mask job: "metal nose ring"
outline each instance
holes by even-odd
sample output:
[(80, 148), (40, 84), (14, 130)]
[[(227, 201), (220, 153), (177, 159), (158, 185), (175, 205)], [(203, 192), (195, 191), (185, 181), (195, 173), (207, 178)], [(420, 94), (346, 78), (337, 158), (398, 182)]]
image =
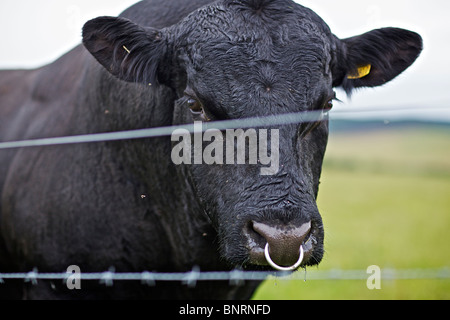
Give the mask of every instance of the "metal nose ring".
[(300, 247), (300, 255), (298, 261), (293, 265), (289, 267), (284, 267), (280, 266), (273, 262), (273, 261), (270, 256), (269, 251), (269, 243), (266, 243), (265, 250), (265, 257), (270, 266), (279, 271), (293, 271), (297, 269), (301, 264), (303, 260), (304, 255), (304, 251), (302, 245)]

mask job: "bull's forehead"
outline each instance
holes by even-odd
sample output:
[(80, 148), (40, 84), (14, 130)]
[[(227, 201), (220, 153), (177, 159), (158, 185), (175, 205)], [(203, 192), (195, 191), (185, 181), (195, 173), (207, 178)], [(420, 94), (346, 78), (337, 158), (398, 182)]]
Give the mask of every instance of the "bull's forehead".
[[(177, 33), (180, 37), (182, 47), (190, 47), (212, 42), (216, 43), (221, 42), (238, 44), (243, 43), (284, 46), (293, 42), (298, 39), (308, 39), (314, 43), (329, 42), (331, 32), (325, 22), (312, 11), (289, 0), (262, 1), (230, 1), (218, 2), (199, 9), (179, 23)], [(255, 7), (255, 3), (261, 3), (261, 7)]]
[(205, 47), (198, 51), (197, 60), (188, 73), (189, 85), (196, 90), (198, 95), (208, 101), (212, 101), (228, 109), (232, 108), (235, 116), (244, 116), (243, 112), (260, 107), (262, 113), (298, 112), (307, 109), (322, 92), (326, 90), (326, 85), (331, 86), (331, 76), (327, 62), (330, 56), (323, 46), (288, 46), (283, 48), (276, 45), (230, 44), (226, 45), (222, 44)]
[(233, 6), (226, 6), (220, 3), (200, 9), (185, 21), (182, 49), (182, 57), (187, 69), (188, 80), (202, 97), (228, 108), (243, 111), (242, 105), (251, 102), (260, 106), (267, 105), (281, 112), (280, 106), (287, 111), (298, 111), (300, 105), (306, 108), (323, 89), (323, 77), (331, 78), (329, 71), (331, 56), (330, 32), (328, 26), (313, 12), (294, 3), (290, 6), (283, 7), (277, 6), (270, 6), (260, 12), (251, 7)]

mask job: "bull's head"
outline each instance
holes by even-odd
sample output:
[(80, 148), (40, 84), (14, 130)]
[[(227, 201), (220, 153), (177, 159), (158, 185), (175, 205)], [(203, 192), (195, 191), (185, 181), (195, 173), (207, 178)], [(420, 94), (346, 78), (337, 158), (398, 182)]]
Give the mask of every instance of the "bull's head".
[[(289, 0), (243, 1), (223, 0), (197, 10), (175, 25), (161, 30), (140, 26), (124, 18), (101, 17), (86, 23), (83, 32), (83, 43), (92, 54), (110, 73), (125, 81), (142, 83), (146, 86), (161, 84), (171, 87), (178, 96), (174, 109), (173, 123), (191, 123), (195, 121), (216, 121), (312, 111), (329, 111), (335, 98), (333, 88), (340, 87), (349, 93), (355, 88), (380, 86), (391, 80), (406, 69), (416, 60), (422, 49), (422, 39), (418, 34), (397, 28), (378, 29), (365, 34), (342, 40), (333, 35), (325, 22), (312, 11)], [(261, 175), (262, 164), (198, 164), (186, 165), (183, 170), (203, 208), (218, 234), (222, 257), (232, 264), (249, 267), (266, 266), (270, 260), (277, 266), (290, 267), (301, 259), (301, 266), (319, 264), (323, 255), (324, 228), (316, 203), (322, 164), (328, 138), (328, 121), (324, 120), (266, 128), (278, 130), (279, 148), (268, 152), (278, 152), (278, 167), (269, 175)]]

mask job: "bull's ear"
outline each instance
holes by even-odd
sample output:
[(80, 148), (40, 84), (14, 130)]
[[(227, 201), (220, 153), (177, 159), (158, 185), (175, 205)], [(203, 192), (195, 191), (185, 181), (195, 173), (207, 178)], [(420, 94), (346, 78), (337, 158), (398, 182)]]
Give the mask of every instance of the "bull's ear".
[(101, 17), (88, 21), (83, 28), (83, 43), (86, 48), (96, 59), (101, 64), (113, 75), (122, 80), (129, 82), (137, 82), (147, 84), (157, 84), (166, 78), (160, 72), (168, 69), (162, 67), (166, 59), (167, 45), (162, 32), (156, 29), (148, 28), (144, 28), (124, 18), (110, 17)]
[(421, 52), (423, 47), (422, 38), (416, 33), (407, 30), (395, 28), (384, 28), (375, 30), (361, 35), (346, 39), (340, 41), (335, 65), (333, 68), (333, 85), (336, 87), (340, 86), (349, 94), (353, 88), (366, 87), (373, 87), (382, 85), (396, 77), (404, 71), (417, 59)]

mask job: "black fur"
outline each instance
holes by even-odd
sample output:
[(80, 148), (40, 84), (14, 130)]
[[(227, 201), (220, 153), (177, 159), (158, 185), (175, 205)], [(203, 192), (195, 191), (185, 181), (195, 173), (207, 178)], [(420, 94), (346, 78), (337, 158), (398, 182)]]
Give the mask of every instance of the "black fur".
[[(392, 79), (415, 61), (422, 47), (421, 37), (409, 31), (391, 28), (376, 30), (354, 38), (340, 40), (333, 35), (324, 21), (313, 12), (289, 0), (223, 0), (219, 1), (147, 0), (134, 5), (118, 17), (101, 17), (87, 22), (83, 29), (83, 44), (49, 65), (34, 71), (0, 71), (0, 141), (146, 128), (194, 122), (187, 101), (197, 100), (209, 120), (220, 120), (272, 115), (329, 108), (334, 87), (341, 86), (348, 92), (355, 88), (380, 85)], [(280, 126), (280, 171), (272, 176), (261, 176), (258, 165), (174, 165), (170, 157), (172, 145), (169, 137), (131, 141), (0, 151), (0, 272), (27, 272), (36, 266), (40, 272), (61, 272), (74, 263), (84, 272), (104, 271), (113, 265), (118, 273), (148, 270), (164, 272), (189, 271), (197, 264), (202, 270), (230, 270), (236, 267), (252, 270), (267, 269), (251, 257), (248, 239), (254, 220), (282, 228), (297, 226), (310, 222), (314, 245), (307, 253), (303, 265), (316, 265), (322, 260), (324, 229), (316, 204), (321, 168), (328, 137), (328, 122)], [(137, 282), (116, 283), (110, 288), (91, 282), (83, 282), (81, 291), (68, 291), (64, 284), (40, 281), (38, 286), (9, 281), (0, 286), (0, 298), (65, 298), (69, 299), (122, 298), (245, 299), (251, 296), (259, 282), (248, 282), (243, 286), (233, 287), (227, 282), (199, 282), (194, 289), (175, 283), (157, 283), (157, 287), (146, 287)], [(361, 79), (346, 79), (357, 67), (369, 63), (373, 65), (372, 73)]]

